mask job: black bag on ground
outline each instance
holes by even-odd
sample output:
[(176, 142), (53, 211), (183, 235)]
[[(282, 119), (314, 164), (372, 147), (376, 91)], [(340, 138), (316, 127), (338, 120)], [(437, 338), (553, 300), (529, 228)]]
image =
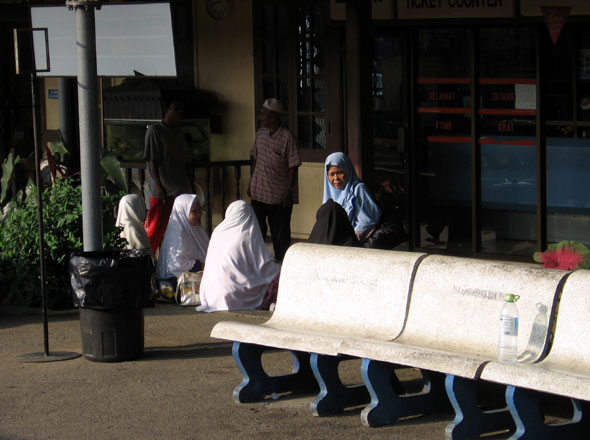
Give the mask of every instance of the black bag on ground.
[(383, 215), (379, 223), (375, 229), (364, 242), (362, 246), (371, 248), (389, 250), (408, 240), (408, 235), (403, 224), (394, 212)]
[(69, 262), (69, 269), (74, 305), (81, 308), (90, 308), (98, 310), (122, 310), (154, 306), (155, 282), (155, 274), (154, 265), (151, 255), (145, 251), (139, 250), (120, 250), (118, 251), (99, 251), (75, 253), (71, 255)]

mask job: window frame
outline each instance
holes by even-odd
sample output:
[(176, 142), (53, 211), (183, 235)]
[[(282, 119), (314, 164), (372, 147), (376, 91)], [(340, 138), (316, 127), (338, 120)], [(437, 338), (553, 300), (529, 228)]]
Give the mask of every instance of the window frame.
[[(343, 134), (343, 95), (342, 30), (332, 25), (329, 18), (329, 2), (322, 0), (308, 0), (304, 3), (296, 0), (283, 1), (277, 0), (253, 0), (253, 30), (255, 101), (255, 110), (256, 114), (266, 98), (264, 87), (265, 82), (274, 82), (273, 87), (278, 90), (279, 81), (286, 81), (288, 101), (282, 114), (283, 124), (299, 138), (298, 116), (303, 115), (323, 114), (325, 126), (325, 148), (321, 149), (305, 148), (298, 144), (301, 162), (323, 162), (328, 155), (335, 151), (344, 151)], [(300, 78), (307, 78), (309, 75), (298, 75), (297, 69), (298, 61), (297, 57), (299, 38), (296, 30), (297, 8), (304, 5), (312, 5), (320, 8), (324, 21), (320, 38), (323, 47), (324, 63), (322, 82), (325, 99), (323, 112), (298, 111), (298, 88), (297, 83)], [(276, 72), (265, 72), (264, 59), (265, 37), (263, 33), (264, 9), (267, 5), (287, 8), (288, 30), (286, 34), (288, 58), (286, 75)], [(312, 79), (319, 76), (311, 75)]]

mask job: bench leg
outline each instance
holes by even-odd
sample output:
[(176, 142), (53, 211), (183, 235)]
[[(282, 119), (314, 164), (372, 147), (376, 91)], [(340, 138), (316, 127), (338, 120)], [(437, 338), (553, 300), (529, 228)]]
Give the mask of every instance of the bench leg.
[(294, 393), (317, 392), (318, 386), (315, 380), (309, 364), (309, 353), (290, 351), (293, 359), (293, 367), (291, 372), (285, 375), (269, 376), (264, 370), (262, 364), (262, 353), (270, 348), (253, 344), (234, 342), (232, 352), (236, 364), (243, 377), (242, 382), (234, 389), (233, 398), (236, 402), (243, 403), (260, 401), (266, 396), (276, 393), (292, 392)]
[(345, 386), (342, 382), (338, 373), (338, 367), (341, 361), (353, 359), (349, 357), (320, 355), (313, 353), (310, 359), (311, 368), (320, 387), (320, 392), (316, 398), (311, 403), (310, 408), (313, 415), (318, 416), (323, 416), (341, 413), (345, 408), (362, 404), (369, 402), (369, 394), (364, 384)]
[(590, 409), (590, 404), (576, 399), (570, 399), (573, 409), (573, 415), (570, 421), (561, 423), (545, 424), (544, 417), (540, 406), (543, 393), (532, 390), (511, 386), (508, 386), (506, 390), (506, 401), (516, 425), (516, 431), (510, 439), (532, 439), (539, 440), (560, 438), (565, 439), (577, 439), (588, 438), (589, 425), (587, 414)]
[(371, 397), (371, 403), (361, 412), (361, 422), (366, 426), (380, 426), (397, 422), (400, 418), (409, 416), (427, 414), (442, 408), (448, 404), (444, 391), (444, 374), (422, 370), (424, 381), (424, 388), (419, 393), (404, 393), (400, 382), (395, 373), (396, 365), (367, 359), (363, 359), (361, 370), (363, 379)]
[[(455, 440), (475, 437), (479, 437), (481, 434), (504, 430), (514, 430), (514, 424), (507, 407), (505, 405), (504, 399), (498, 400), (496, 408), (484, 410), (477, 398), (478, 392), (478, 387), (482, 386), (482, 382), (475, 380), (463, 378), (452, 375), (447, 375), (445, 382), (447, 394), (455, 412), (455, 418), (446, 428), (446, 438)], [(494, 384), (487, 383), (489, 386), (498, 388), (494, 391), (504, 390), (503, 386)], [(501, 397), (499, 391), (497, 396)]]

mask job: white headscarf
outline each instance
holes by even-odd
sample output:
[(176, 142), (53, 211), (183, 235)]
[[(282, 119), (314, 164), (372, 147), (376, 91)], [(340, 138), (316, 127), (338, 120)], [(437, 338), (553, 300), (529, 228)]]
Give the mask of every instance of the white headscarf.
[(191, 194), (183, 194), (175, 198), (173, 207), (165, 234), (160, 248), (160, 252), (157, 270), (158, 278), (163, 279), (175, 277), (177, 278), (184, 272), (188, 272), (194, 265), (196, 259), (203, 263), (206, 257), (209, 238), (206, 231), (200, 226), (192, 226), (189, 221), (189, 216), (193, 203), (200, 203), (198, 196)]
[(116, 222), (116, 226), (124, 229), (120, 235), (128, 241), (127, 249), (137, 249), (148, 250), (150, 254), (153, 254), (149, 240), (144, 225), (146, 214), (146, 209), (144, 200), (138, 195), (134, 194), (129, 194), (122, 197), (119, 203)]
[(196, 310), (209, 312), (220, 310), (254, 309), (261, 305), (268, 286), (278, 275), (280, 271), (280, 265), (274, 261), (265, 244), (253, 209), (246, 201), (238, 200), (229, 205), (226, 212), (225, 220), (216, 227), (212, 234), (200, 288), (200, 295), (201, 305)]

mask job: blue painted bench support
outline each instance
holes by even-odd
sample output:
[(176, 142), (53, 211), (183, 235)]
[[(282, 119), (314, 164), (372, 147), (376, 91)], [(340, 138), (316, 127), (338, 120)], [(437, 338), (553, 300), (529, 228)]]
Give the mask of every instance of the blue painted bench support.
[(403, 417), (432, 413), (450, 407), (444, 388), (444, 374), (425, 370), (421, 370), (424, 380), (424, 385), (421, 391), (414, 393), (405, 393), (401, 384), (395, 373), (396, 365), (389, 363), (363, 359), (361, 369), (362, 376), (371, 396), (371, 403), (361, 412), (361, 422), (366, 426), (376, 427), (394, 423)]
[(573, 415), (570, 421), (560, 423), (546, 424), (541, 407), (541, 399), (544, 393), (523, 388), (508, 386), (506, 390), (506, 401), (516, 424), (516, 431), (511, 439), (533, 440), (572, 439), (587, 439), (590, 431), (589, 415), (590, 403), (570, 398), (573, 409)]
[[(350, 338), (389, 341), (399, 336), (405, 321), (413, 277), (424, 254), (371, 249), (296, 243), (288, 249), (282, 266), (276, 306), (271, 318), (262, 324), (222, 321), (214, 326), (210, 336), (234, 342), (234, 359), (244, 379), (234, 392), (234, 400), (241, 402), (259, 400), (271, 393), (278, 393), (282, 390), (290, 391), (300, 385), (307, 389), (310, 377), (318, 391), (320, 386), (314, 377), (315, 373), (323, 383), (324, 390), (312, 406), (312, 410), (319, 415), (334, 413), (338, 408), (370, 401), (365, 387), (344, 387), (338, 376), (338, 361), (329, 357), (341, 356), (340, 346)], [(295, 368), (299, 372), (282, 377), (268, 377), (261, 367), (261, 346), (298, 353)], [(317, 359), (314, 373), (308, 363), (302, 360), (305, 352), (309, 358), (313, 352), (326, 357)], [(334, 402), (343, 399), (338, 405)]]
[(262, 364), (262, 353), (270, 348), (257, 345), (234, 342), (232, 350), (234, 360), (243, 378), (242, 382), (234, 389), (233, 396), (234, 401), (241, 403), (260, 401), (266, 396), (276, 393), (292, 392), (311, 393), (317, 392), (318, 387), (309, 364), (309, 353), (291, 351), (293, 366), (291, 373), (275, 376), (269, 376), (264, 370)]
[(446, 439), (460, 439), (478, 437), (483, 433), (507, 430), (514, 433), (515, 427), (512, 417), (504, 399), (505, 386), (497, 385), (498, 401), (489, 408), (483, 408), (478, 398), (478, 392), (482, 386), (482, 382), (451, 375), (447, 375), (445, 382), (446, 391), (455, 412), (455, 418), (446, 428)]
[(368, 403), (370, 399), (369, 394), (364, 384), (345, 386), (342, 382), (338, 373), (338, 367), (341, 361), (351, 360), (351, 357), (341, 356), (334, 356), (320, 355), (315, 353), (311, 355), (310, 363), (313, 373), (320, 388), (320, 392), (312, 402), (310, 406), (312, 414), (316, 416), (324, 416), (337, 414), (342, 412), (346, 408)]

